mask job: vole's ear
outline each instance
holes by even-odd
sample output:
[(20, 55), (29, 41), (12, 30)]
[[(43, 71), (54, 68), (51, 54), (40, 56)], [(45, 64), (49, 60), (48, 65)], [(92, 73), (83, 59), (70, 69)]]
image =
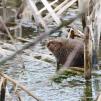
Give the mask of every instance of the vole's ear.
[(71, 30), (71, 35), (70, 36), (73, 40), (75, 36), (75, 34), (74, 30)]

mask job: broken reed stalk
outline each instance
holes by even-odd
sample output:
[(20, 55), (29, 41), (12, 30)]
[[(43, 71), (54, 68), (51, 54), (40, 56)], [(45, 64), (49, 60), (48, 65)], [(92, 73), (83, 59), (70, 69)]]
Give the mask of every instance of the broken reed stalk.
[(6, 89), (7, 79), (3, 77), (2, 80), (1, 88), (0, 93), (0, 101), (5, 101)]
[[(21, 84), (17, 82), (19, 81), (14, 80), (10, 77), (5, 74), (4, 75), (1, 71), (0, 74), (0, 75), (8, 80), (14, 84), (15, 84), (24, 91), (30, 96), (31, 96), (38, 101), (44, 101), (42, 100), (38, 97), (35, 95), (34, 95), (26, 89), (26, 87), (21, 85)], [(2, 101), (1, 99), (0, 101)]]
[(85, 34), (84, 47), (84, 75), (86, 80), (87, 80), (91, 79), (91, 75), (92, 61), (92, 41), (90, 35), (90, 30), (88, 26), (85, 28)]
[(1, 88), (4, 78), (5, 77), (1, 77), (0, 80), (0, 90), (1, 92)]
[(18, 50), (10, 56), (7, 57), (3, 59), (1, 59), (0, 64), (1, 65), (3, 65), (6, 61), (11, 59), (15, 57), (13, 56), (15, 56), (21, 52), (22, 50), (32, 47), (30, 46), (35, 46), (38, 42), (52, 34), (64, 26), (66, 26), (70, 24), (78, 18), (82, 16), (83, 13), (78, 14), (76, 17), (74, 17), (72, 18), (67, 21), (63, 21), (60, 25), (61, 26), (59, 26), (53, 30), (49, 31), (49, 35), (48, 33), (44, 33), (42, 34), (34, 40), (31, 42), (27, 44), (20, 49)]

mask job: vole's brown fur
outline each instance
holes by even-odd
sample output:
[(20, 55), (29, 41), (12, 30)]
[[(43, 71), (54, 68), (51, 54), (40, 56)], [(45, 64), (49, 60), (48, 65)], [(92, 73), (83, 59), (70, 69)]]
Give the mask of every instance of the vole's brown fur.
[(52, 40), (48, 42), (47, 46), (49, 50), (53, 53), (56, 58), (57, 62), (57, 69), (58, 71), (60, 67), (59, 66), (60, 64), (64, 65), (66, 61), (70, 61), (70, 59), (72, 55), (70, 56), (69, 57), (70, 53), (71, 53), (76, 50), (74, 49), (79, 46), (80, 46), (78, 50), (73, 59), (73, 61), (69, 62), (71, 63), (66, 65), (70, 67), (72, 66), (73, 68), (73, 66), (76, 67), (80, 67), (84, 65), (84, 52), (83, 41), (75, 39), (68, 39), (62, 38), (58, 38), (53, 40)]

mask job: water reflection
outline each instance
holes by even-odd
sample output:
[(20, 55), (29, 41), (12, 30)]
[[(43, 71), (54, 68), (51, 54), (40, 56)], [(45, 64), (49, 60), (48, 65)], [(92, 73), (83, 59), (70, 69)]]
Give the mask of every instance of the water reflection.
[(93, 96), (92, 91), (92, 82), (90, 81), (86, 81), (85, 84), (84, 91), (84, 95), (82, 99), (80, 100), (83, 101), (93, 101), (93, 99), (92, 94)]
[(92, 80), (88, 81), (85, 82), (84, 93), (84, 95), (82, 96), (80, 101), (96, 101), (97, 95), (98, 97), (100, 90), (101, 92), (101, 89), (100, 84), (101, 86), (101, 81), (100, 77), (95, 77), (97, 76), (94, 77), (93, 75)]

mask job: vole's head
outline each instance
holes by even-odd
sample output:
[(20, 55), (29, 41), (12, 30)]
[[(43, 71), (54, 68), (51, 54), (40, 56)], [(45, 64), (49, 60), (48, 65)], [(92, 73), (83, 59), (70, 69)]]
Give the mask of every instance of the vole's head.
[(57, 52), (60, 48), (61, 50), (62, 44), (62, 43), (55, 40), (51, 41), (49, 41), (47, 45), (48, 49), (53, 53)]

